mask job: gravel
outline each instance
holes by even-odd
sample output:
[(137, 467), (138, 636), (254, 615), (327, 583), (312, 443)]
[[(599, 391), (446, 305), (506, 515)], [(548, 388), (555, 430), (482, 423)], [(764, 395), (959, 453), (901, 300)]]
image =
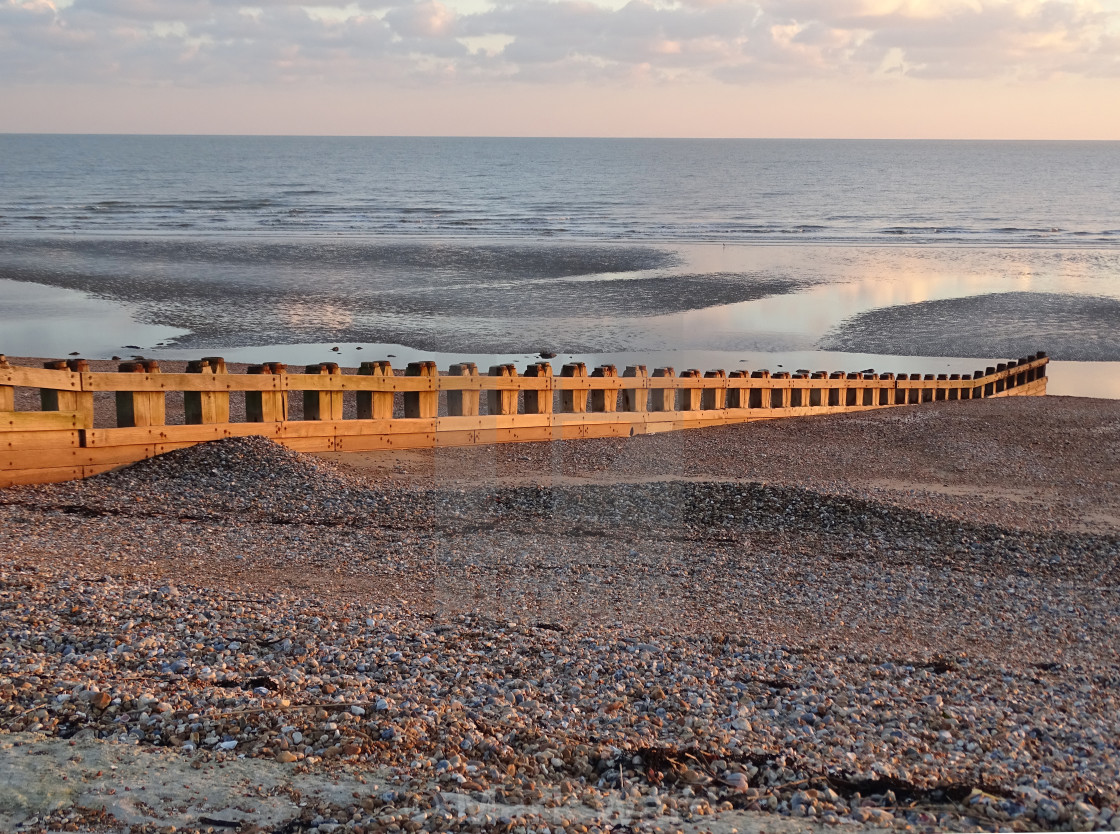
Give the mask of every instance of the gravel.
[[(1012, 444), (990, 449), (1008, 461), (1003, 488), (1028, 491), (1033, 478), (1061, 470), (1076, 499), (1039, 520), (1030, 502), (1002, 502), (996, 518), (977, 510), (978, 475), (968, 466), (939, 493), (868, 482), (872, 474), (853, 437), (888, 434), (916, 414), (935, 414), (980, 464), (987, 446), (972, 438), (975, 402), (813, 422), (820, 459), (801, 458), (787, 422), (622, 441), (530, 445), (385, 458), (383, 476), (291, 452), (260, 438), (233, 439), (185, 449), (83, 482), (0, 491), (5, 547), (0, 569), (0, 741), (53, 736), (176, 750), (193, 760), (219, 763), (263, 759), (327, 779), (384, 771), (392, 780), (344, 802), (304, 808), (284, 831), (721, 830), (753, 818), (910, 830), (1120, 830), (1120, 639), (1120, 540), (1109, 519), (1112, 450), (1093, 471), (1075, 471), (1083, 445), (1112, 431), (1114, 414), (1083, 410), (1068, 453), (1039, 464)], [(820, 476), (762, 483), (763, 454), (794, 460)], [(40, 818), (29, 830), (96, 830), (96, 823), (71, 813)], [(1019, 426), (1025, 437), (1078, 405), (1060, 403)], [(902, 444), (894, 447), (920, 475), (938, 462)], [(833, 467), (841, 447), (853, 453), (848, 469)]]

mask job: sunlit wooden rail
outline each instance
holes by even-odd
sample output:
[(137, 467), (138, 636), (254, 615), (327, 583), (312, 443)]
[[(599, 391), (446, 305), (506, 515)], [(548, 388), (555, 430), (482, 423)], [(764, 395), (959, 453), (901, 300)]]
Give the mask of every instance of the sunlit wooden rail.
[[(532, 363), (520, 374), (513, 364), (494, 366), (484, 375), (471, 363), (454, 364), (441, 375), (433, 362), (409, 363), (402, 376), (386, 362), (364, 362), (356, 373), (343, 373), (333, 362), (307, 366), (296, 374), (279, 362), (249, 366), (247, 373), (227, 373), (225, 361), (215, 357), (192, 361), (183, 373), (162, 373), (156, 361), (121, 363), (117, 372), (91, 372), (86, 360), (50, 361), (42, 368), (12, 365), (0, 354), (0, 487), (81, 478), (182, 447), (225, 437), (261, 435), (299, 451), (354, 451), (627, 436), (777, 418), (870, 410), (936, 401), (1045, 394), (1047, 356), (1041, 353), (966, 374), (772, 373), (768, 372), (658, 368), (601, 366), (589, 372), (583, 363), (564, 364), (557, 376), (546, 362)], [(115, 427), (95, 425), (96, 397), (115, 399)], [(16, 410), (19, 389), (38, 389), (39, 410)], [(169, 395), (177, 395), (175, 419), (168, 422)], [(236, 409), (245, 419), (231, 422), (231, 397)], [(300, 407), (302, 419), (292, 419), (293, 404)]]

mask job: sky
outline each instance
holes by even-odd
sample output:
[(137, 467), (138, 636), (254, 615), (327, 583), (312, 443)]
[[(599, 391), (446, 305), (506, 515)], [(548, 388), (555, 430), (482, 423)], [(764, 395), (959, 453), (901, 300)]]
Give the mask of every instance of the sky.
[(985, 139), (1120, 139), (1120, 0), (538, 0), (256, 0), (0, 0), (0, 132), (410, 135), (970, 138)]

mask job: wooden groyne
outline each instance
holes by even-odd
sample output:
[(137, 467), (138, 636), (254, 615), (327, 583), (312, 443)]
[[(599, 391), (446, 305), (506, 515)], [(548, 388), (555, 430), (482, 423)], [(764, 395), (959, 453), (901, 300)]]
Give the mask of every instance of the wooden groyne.
[[(493, 366), (483, 375), (472, 362), (456, 364), (439, 374), (434, 362), (409, 363), (402, 376), (386, 362), (364, 362), (356, 373), (343, 373), (335, 363), (320, 363), (293, 370), (280, 363), (252, 364), (244, 374), (227, 373), (225, 360), (214, 357), (189, 362), (184, 373), (162, 373), (156, 361), (123, 362), (117, 372), (91, 372), (87, 360), (50, 361), (42, 368), (11, 365), (0, 353), (0, 487), (82, 478), (175, 449), (224, 437), (262, 435), (298, 451), (353, 451), (626, 436), (778, 418), (889, 408), (934, 401), (1045, 394), (1047, 356), (1041, 353), (966, 374), (782, 373), (661, 368), (601, 366), (589, 371), (583, 363), (564, 364), (557, 375), (546, 361), (531, 364), (521, 373), (511, 364)], [(95, 398), (115, 400), (115, 426), (95, 425)], [(19, 388), (38, 389), (39, 410), (15, 410), (29, 398), (15, 395)], [(235, 409), (245, 419), (231, 422), (232, 398)]]

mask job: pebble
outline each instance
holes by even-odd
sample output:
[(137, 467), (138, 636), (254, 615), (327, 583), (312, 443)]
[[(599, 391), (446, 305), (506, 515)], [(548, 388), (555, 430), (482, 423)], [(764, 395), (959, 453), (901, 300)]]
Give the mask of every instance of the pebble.
[[(600, 814), (623, 806), (657, 830), (742, 808), (820, 819), (824, 824), (951, 829), (997, 827), (1018, 818), (1043, 827), (1089, 824), (1120, 830), (1103, 809), (1120, 807), (1120, 707), (1116, 600), (1091, 589), (1120, 585), (1117, 539), (1106, 535), (987, 526), (859, 498), (783, 486), (728, 482), (431, 488), (367, 481), (254, 437), (194, 447), (81, 483), (3, 491), (0, 514), (9, 542), (0, 569), (0, 728), (66, 736), (80, 731), (213, 757), (245, 755), (323, 772), (388, 767), (395, 784), (354, 804), (318, 809), (318, 829), (541, 830), (565, 801)], [(511, 809), (443, 817), (445, 790)]]

